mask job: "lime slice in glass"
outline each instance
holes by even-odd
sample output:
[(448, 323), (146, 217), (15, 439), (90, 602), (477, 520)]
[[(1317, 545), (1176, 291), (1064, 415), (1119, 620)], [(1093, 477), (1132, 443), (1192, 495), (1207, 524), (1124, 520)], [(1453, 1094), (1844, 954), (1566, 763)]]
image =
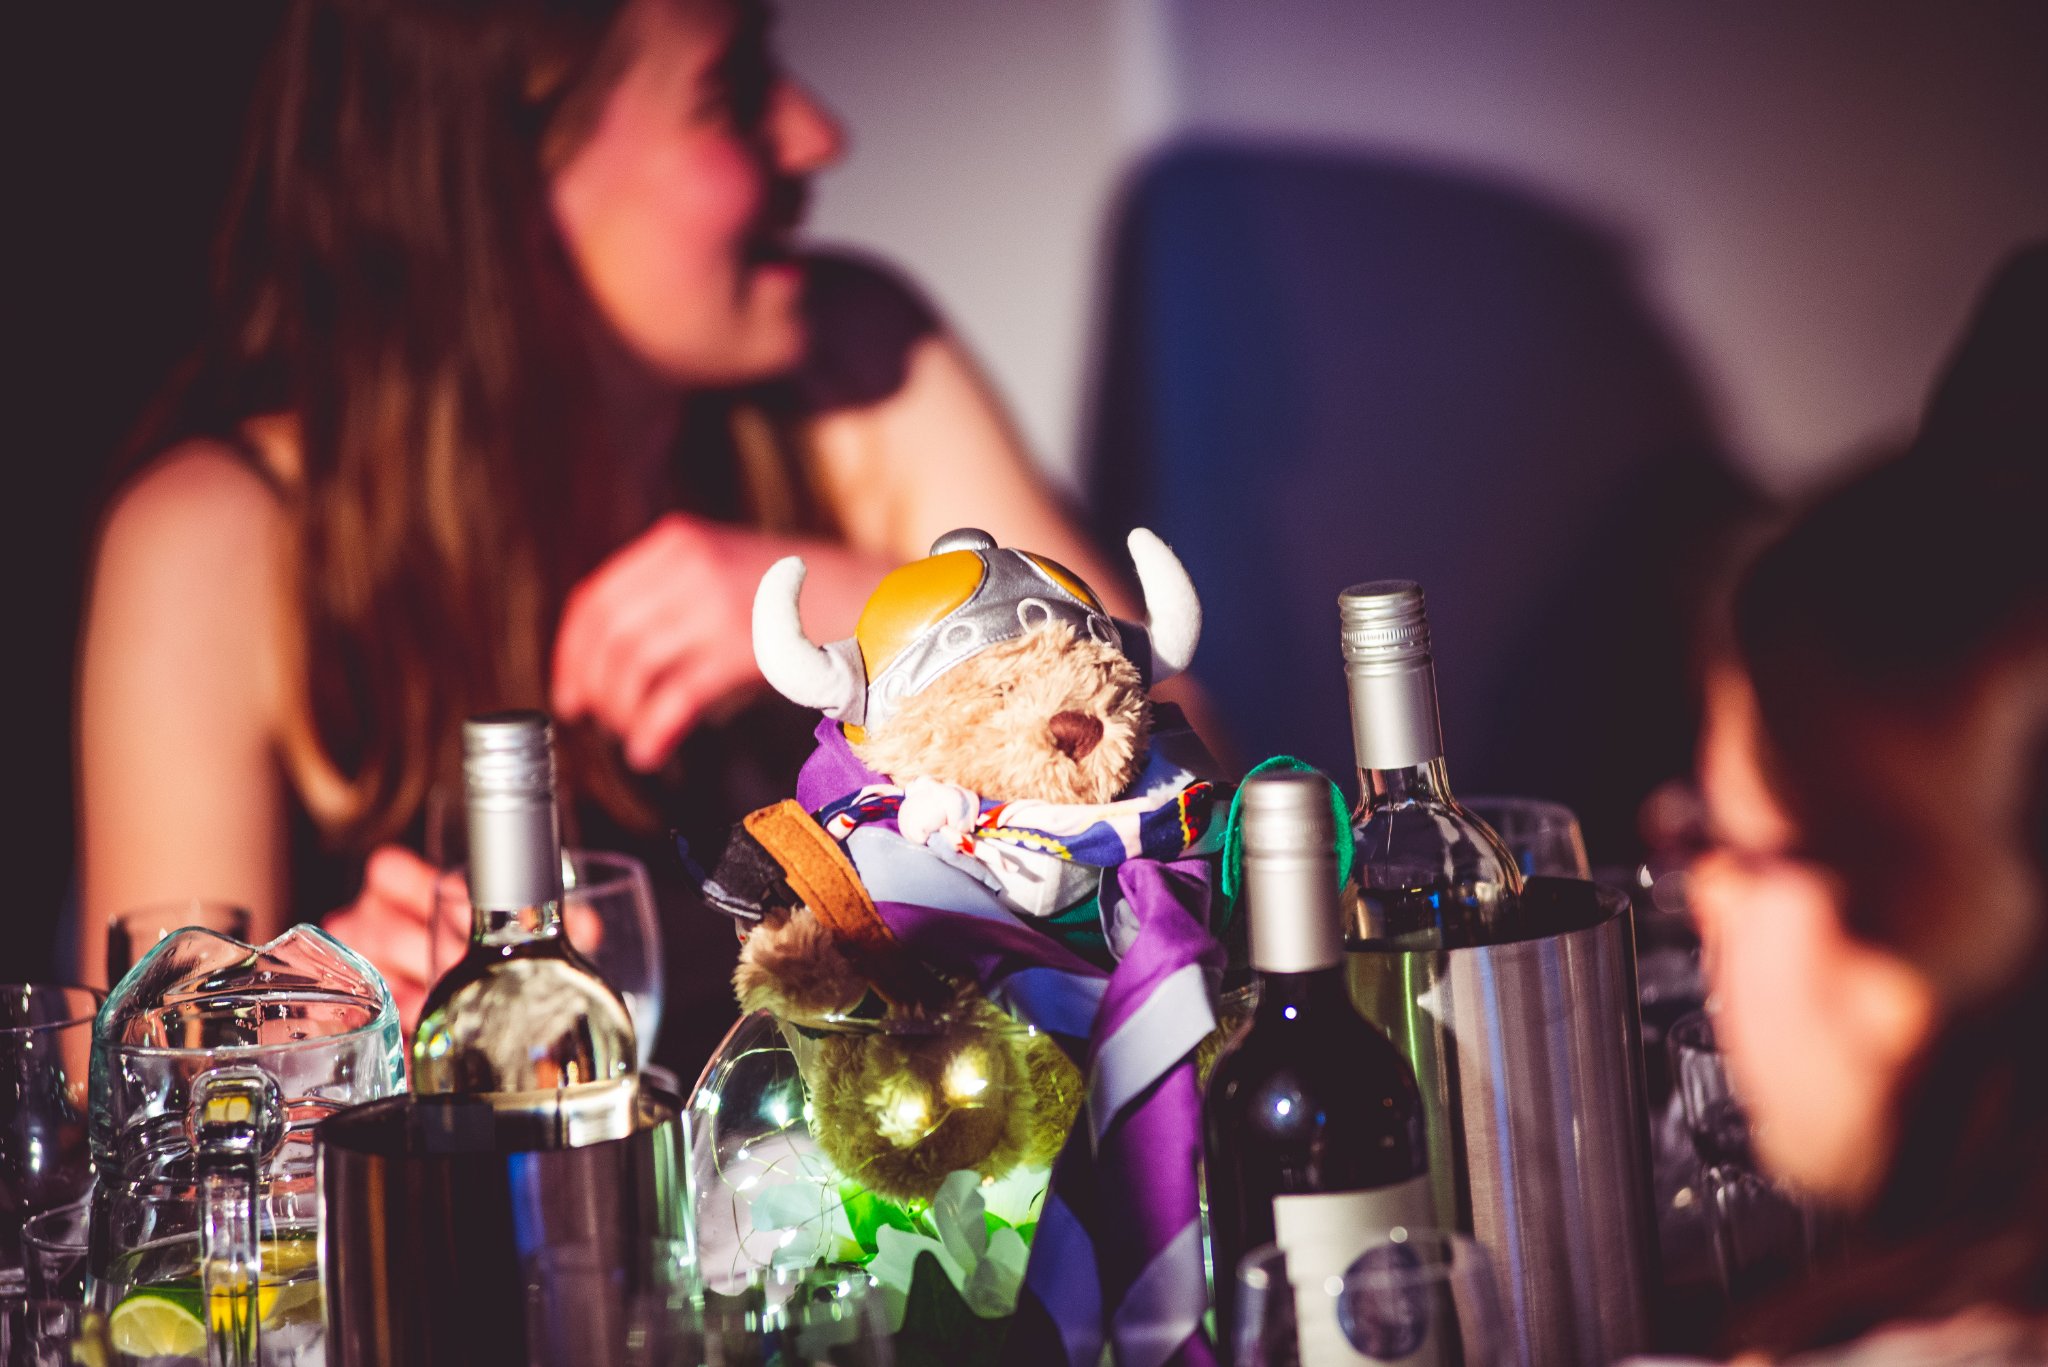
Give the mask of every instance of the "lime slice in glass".
[(260, 1242), (259, 1264), (262, 1280), (267, 1283), (274, 1280), (283, 1280), (316, 1264), (318, 1256), (317, 1240), (309, 1235), (295, 1235)]
[(125, 1298), (112, 1312), (109, 1322), (113, 1348), (120, 1354), (137, 1357), (204, 1357), (207, 1350), (206, 1329), (196, 1312), (196, 1301), (188, 1304), (185, 1297), (141, 1289)]
[(277, 1286), (274, 1291), (268, 1284), (262, 1290), (259, 1300), (260, 1322), (265, 1329), (272, 1329), (292, 1324), (317, 1322), (320, 1318), (322, 1301), (319, 1282), (312, 1280), (304, 1280)]

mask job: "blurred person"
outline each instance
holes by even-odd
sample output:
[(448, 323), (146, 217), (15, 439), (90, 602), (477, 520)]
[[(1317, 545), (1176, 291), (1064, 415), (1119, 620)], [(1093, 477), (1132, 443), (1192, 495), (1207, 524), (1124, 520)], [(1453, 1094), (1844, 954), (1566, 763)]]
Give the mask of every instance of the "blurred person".
[[(1848, 1218), (1847, 1248), (1803, 1282), (1739, 1318), (1734, 1339), (1749, 1363), (2048, 1363), (2048, 664), (2048, 554), (2038, 523), (2048, 500), (2048, 370), (2015, 361), (2048, 358), (2039, 250), (2007, 270), (1940, 392), (1914, 450), (1821, 501), (1757, 558), (1735, 593), (1730, 647), (1709, 671), (1699, 773), (1714, 845), (1696, 866), (1688, 894), (1700, 923), (1717, 1030), (1734, 1086), (1751, 1113), (1758, 1159), (1780, 1182)], [(2035, 290), (2033, 323), (2015, 327), (2014, 287)], [(2009, 344), (1983, 345), (1991, 323)]]
[[(410, 1021), (427, 987), (435, 870), (420, 858), (429, 793), (454, 789), (463, 716), (510, 706), (548, 706), (564, 726), (562, 760), (579, 842), (656, 850), (668, 826), (706, 841), (748, 808), (785, 796), (816, 719), (764, 696), (751, 649), (750, 602), (761, 572), (784, 554), (806, 557), (805, 626), (817, 640), (847, 636), (873, 584), (948, 528), (971, 524), (1064, 561), (1128, 612), (1133, 600), (1037, 479), (1012, 427), (959, 344), (914, 293), (876, 267), (797, 250), (806, 180), (841, 156), (842, 131), (808, 91), (777, 67), (761, 0), (295, 0), (249, 120), (243, 173), (218, 246), (216, 329), (166, 393), (99, 533), (80, 666), (81, 972), (102, 982), (104, 924), (119, 908), (197, 894), (246, 903), (259, 941), (313, 914), (381, 968)], [(732, 1017), (730, 932), (705, 913), (667, 917), (669, 981), (663, 1056), (693, 1071)]]

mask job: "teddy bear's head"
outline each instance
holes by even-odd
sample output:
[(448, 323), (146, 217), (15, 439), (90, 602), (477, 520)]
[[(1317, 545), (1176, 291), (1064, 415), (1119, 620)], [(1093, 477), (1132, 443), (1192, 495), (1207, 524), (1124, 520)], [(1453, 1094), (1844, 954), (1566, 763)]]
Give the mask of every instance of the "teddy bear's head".
[(854, 748), (865, 763), (902, 784), (923, 777), (1006, 798), (1066, 802), (1107, 802), (1123, 791), (1132, 780), (1149, 731), (1149, 710), (1139, 669), (1114, 646), (1077, 636), (1064, 622), (1042, 625), (967, 658), (923, 690), (904, 699), (886, 723), (868, 728)]
[(783, 694), (840, 720), (861, 760), (899, 784), (930, 778), (1002, 800), (1096, 803), (1112, 800), (1132, 782), (1145, 747), (1150, 716), (1145, 687), (1186, 666), (1199, 632), (1199, 605), (1185, 572), (1163, 541), (1141, 529), (1129, 541), (1149, 608), (1146, 627), (1115, 622), (1088, 585), (1053, 560), (997, 545), (986, 533), (968, 529), (939, 538), (928, 557), (892, 571), (870, 597), (853, 637), (821, 647), (804, 638), (795, 606), (804, 568), (799, 560), (781, 561), (763, 580), (755, 608), (755, 648), (765, 676)]

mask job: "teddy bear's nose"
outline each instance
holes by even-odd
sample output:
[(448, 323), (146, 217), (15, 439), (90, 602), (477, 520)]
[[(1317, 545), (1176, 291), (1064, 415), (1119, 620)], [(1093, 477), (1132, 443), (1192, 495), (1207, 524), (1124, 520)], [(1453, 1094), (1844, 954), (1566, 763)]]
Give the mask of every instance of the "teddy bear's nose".
[(1103, 723), (1090, 713), (1074, 710), (1067, 710), (1054, 714), (1049, 721), (1049, 727), (1056, 747), (1070, 758), (1078, 762), (1086, 757), (1102, 739)]

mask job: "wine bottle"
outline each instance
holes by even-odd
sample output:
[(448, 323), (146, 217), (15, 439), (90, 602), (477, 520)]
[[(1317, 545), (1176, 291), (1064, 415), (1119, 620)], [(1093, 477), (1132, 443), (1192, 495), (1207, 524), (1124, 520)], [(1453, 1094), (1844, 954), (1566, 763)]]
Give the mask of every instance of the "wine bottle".
[[(1281, 1247), (1296, 1294), (1300, 1360), (1305, 1363), (1375, 1362), (1350, 1341), (1323, 1288), (1367, 1248), (1397, 1229), (1436, 1225), (1427, 1173), (1422, 1108), (1414, 1073), (1392, 1042), (1353, 1008), (1345, 982), (1331, 788), (1319, 774), (1291, 773), (1254, 777), (1243, 789), (1244, 885), (1257, 1000), (1250, 1022), (1217, 1059), (1205, 1095), (1205, 1181), (1216, 1305), (1231, 1344), (1236, 1268), (1244, 1253), (1272, 1241)], [(1433, 1362), (1423, 1333), (1395, 1362)]]
[(629, 1135), (636, 1107), (636, 1041), (626, 1003), (568, 941), (562, 921), (563, 879), (551, 722), (539, 712), (506, 712), (469, 719), (463, 726), (463, 761), (470, 859), (467, 872), (474, 919), (469, 947), (429, 991), (412, 1049), (412, 1083), (416, 1092), (483, 1095), (497, 1108), (553, 1118), (557, 1142), (571, 1146)]
[(1344, 589), (1339, 601), (1354, 741), (1360, 776), (1360, 799), (1353, 816), (1355, 860), (1345, 908), (1346, 936), (1353, 944), (1398, 949), (1455, 948), (1512, 939), (1522, 873), (1495, 833), (1460, 805), (1449, 790), (1424, 595), (1418, 584), (1388, 579)]

